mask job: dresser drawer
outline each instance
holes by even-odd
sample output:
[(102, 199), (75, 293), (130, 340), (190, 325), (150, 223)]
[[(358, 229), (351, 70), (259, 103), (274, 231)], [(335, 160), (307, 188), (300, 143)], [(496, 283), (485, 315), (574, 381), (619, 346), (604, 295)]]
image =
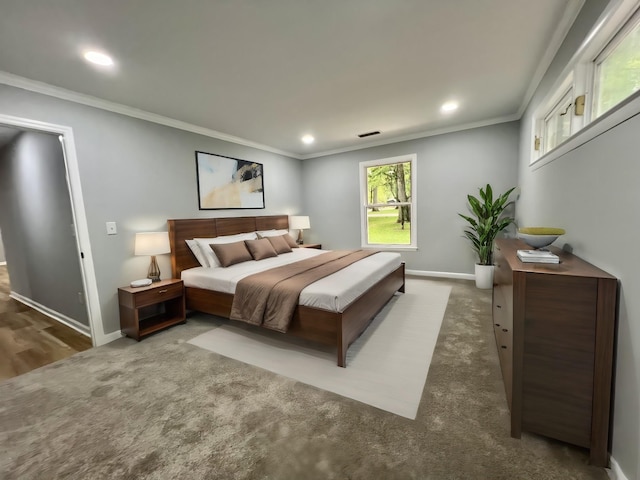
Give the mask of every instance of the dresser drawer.
[(160, 287), (138, 292), (134, 296), (134, 307), (140, 307), (148, 305), (153, 305), (165, 300), (183, 296), (183, 285), (181, 281), (180, 283)]
[(512, 276), (512, 271), (508, 263), (500, 249), (496, 248), (494, 251), (494, 285), (511, 285), (513, 281)]
[(512, 292), (512, 288), (507, 286), (503, 286), (495, 285), (493, 293), (493, 310), (494, 328), (498, 323), (501, 328), (505, 328), (511, 330), (513, 325)]

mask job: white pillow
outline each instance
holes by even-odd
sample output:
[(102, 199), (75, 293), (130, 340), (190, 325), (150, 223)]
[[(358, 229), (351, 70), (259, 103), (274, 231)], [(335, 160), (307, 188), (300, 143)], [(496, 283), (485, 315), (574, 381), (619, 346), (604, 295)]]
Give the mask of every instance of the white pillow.
[(254, 240), (258, 238), (255, 232), (251, 232), (249, 233), (245, 233), (233, 235), (222, 236), (211, 238), (194, 238), (205, 256), (209, 267), (220, 267), (222, 266), (218, 258), (210, 247), (210, 244), (224, 244), (247, 240)]
[(277, 230), (273, 229), (271, 230), (263, 231), (259, 231), (255, 232), (260, 236), (263, 237), (267, 237), (280, 236), (284, 234), (289, 234), (289, 230), (283, 229)]
[(208, 262), (205, 256), (196, 240), (188, 240), (184, 240), (188, 246), (201, 266), (205, 267), (209, 266)]

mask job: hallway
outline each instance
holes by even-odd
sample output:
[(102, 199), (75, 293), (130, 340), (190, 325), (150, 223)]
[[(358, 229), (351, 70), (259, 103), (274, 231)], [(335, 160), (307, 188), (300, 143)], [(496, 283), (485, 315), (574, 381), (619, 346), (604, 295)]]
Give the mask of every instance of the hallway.
[(10, 287), (7, 265), (0, 265), (0, 381), (14, 377), (88, 349), (92, 347), (90, 338), (9, 297)]

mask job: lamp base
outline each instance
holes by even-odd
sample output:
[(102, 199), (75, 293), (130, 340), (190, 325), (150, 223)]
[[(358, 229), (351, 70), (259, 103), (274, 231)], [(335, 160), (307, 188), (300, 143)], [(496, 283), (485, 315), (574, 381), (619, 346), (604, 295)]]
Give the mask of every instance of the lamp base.
[(303, 230), (301, 229), (300, 228), (296, 242), (298, 245), (302, 245), (304, 243), (303, 236)]
[(148, 272), (148, 274), (147, 278), (151, 280), (152, 282), (156, 282), (160, 281), (160, 270), (158, 264), (156, 260), (156, 256), (151, 256), (151, 260)]

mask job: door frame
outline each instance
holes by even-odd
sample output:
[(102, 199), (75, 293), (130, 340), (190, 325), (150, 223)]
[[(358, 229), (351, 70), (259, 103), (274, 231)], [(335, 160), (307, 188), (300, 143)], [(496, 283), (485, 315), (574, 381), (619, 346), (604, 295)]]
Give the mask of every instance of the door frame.
[(68, 126), (53, 124), (30, 119), (0, 114), (0, 124), (8, 126), (21, 128), (59, 135), (63, 138), (62, 145), (66, 175), (76, 236), (75, 235), (80, 261), (80, 269), (85, 293), (91, 338), (94, 346), (106, 344), (113, 339), (106, 335), (103, 326), (96, 278), (85, 209), (74, 137), (72, 128)]

